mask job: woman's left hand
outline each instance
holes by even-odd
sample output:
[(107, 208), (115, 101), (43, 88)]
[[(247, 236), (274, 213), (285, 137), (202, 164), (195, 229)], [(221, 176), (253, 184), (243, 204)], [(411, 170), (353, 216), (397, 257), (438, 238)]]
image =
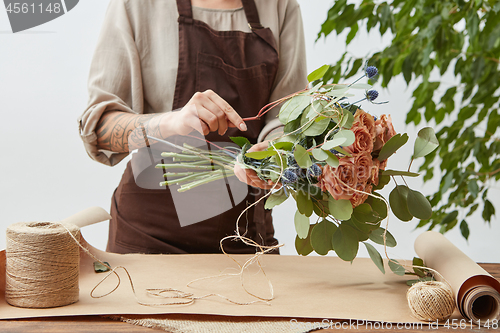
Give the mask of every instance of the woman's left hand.
[[(237, 178), (241, 181), (255, 187), (263, 189), (269, 189), (274, 188), (275, 184), (269, 180), (268, 182), (265, 181), (259, 178), (257, 174), (254, 170), (250, 169), (244, 169), (237, 163), (234, 168), (234, 172)], [(249, 149), (248, 152), (259, 151), (264, 150), (268, 148), (268, 140), (260, 143), (256, 144)], [(280, 188), (281, 186), (279, 183), (275, 188)]]

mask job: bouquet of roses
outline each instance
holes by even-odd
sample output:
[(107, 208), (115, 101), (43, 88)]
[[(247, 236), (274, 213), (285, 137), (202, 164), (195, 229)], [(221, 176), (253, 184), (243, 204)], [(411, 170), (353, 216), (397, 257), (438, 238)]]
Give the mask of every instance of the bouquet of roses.
[[(284, 126), (284, 135), (269, 142), (268, 149), (248, 152), (252, 145), (245, 137), (231, 138), (241, 148), (228, 147), (207, 151), (186, 145), (182, 153), (163, 153), (163, 157), (174, 157), (174, 164), (158, 164), (158, 168), (187, 167), (194, 170), (177, 175), (171, 172), (165, 174), (168, 179), (160, 185), (181, 184), (180, 192), (231, 174), (235, 164), (254, 170), (261, 179), (278, 184), (267, 196), (265, 207), (270, 209), (291, 197), (295, 199), (297, 206), (294, 222), (297, 235), (295, 244), (298, 254), (307, 255), (314, 251), (322, 256), (333, 250), (342, 260), (351, 261), (356, 257), (360, 241), (365, 245), (371, 258), (381, 271), (385, 272), (382, 256), (369, 241), (391, 247), (396, 245), (395, 239), (380, 223), (387, 217), (389, 204), (396, 217), (405, 222), (414, 218), (429, 219), (432, 213), (431, 205), (424, 195), (404, 185), (397, 185), (396, 177), (417, 177), (418, 173), (386, 169), (387, 159), (408, 141), (408, 134), (397, 134), (393, 127), (390, 115), (371, 115), (355, 105), (364, 100), (374, 104), (379, 93), (368, 84), (358, 83), (359, 79), (350, 84), (325, 84), (320, 80), (329, 67), (325, 65), (310, 74), (308, 78), (313, 86), (272, 103), (268, 107), (282, 103), (278, 118)], [(437, 140), (431, 128), (423, 128), (415, 141), (413, 159), (427, 155), (437, 147)], [(396, 185), (389, 196), (388, 201), (376, 192), (390, 182), (392, 177)], [(361, 89), (365, 91), (363, 100), (350, 104), (348, 100), (351, 89)], [(377, 74), (377, 68), (370, 66), (365, 68), (365, 76), (372, 80)], [(391, 259), (388, 266), (396, 273), (404, 273), (404, 269)], [(262, 116), (267, 108), (263, 108), (258, 116)]]

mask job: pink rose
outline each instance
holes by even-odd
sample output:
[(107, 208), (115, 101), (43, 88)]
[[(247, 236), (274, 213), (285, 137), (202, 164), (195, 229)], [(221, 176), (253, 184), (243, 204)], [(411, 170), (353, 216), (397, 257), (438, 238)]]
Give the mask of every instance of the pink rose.
[(382, 115), (375, 123), (375, 137), (373, 147), (374, 151), (380, 150), (385, 143), (396, 134), (392, 122), (391, 115)]
[(354, 116), (354, 121), (353, 126), (360, 127), (365, 127), (373, 138), (374, 136), (375, 126), (375, 122), (373, 116), (358, 108)]
[(327, 165), (323, 168), (323, 172), (320, 178), (320, 188), (324, 191), (328, 191), (335, 200), (345, 199), (349, 199), (353, 196), (354, 192), (351, 188), (355, 187), (357, 183), (357, 168), (352, 158), (343, 157), (339, 161), (340, 165), (336, 168), (332, 168), (331, 166)]
[(368, 181), (371, 177), (373, 165), (372, 157), (370, 152), (364, 152), (356, 154), (353, 155), (354, 161), (354, 163), (357, 167), (357, 177), (358, 183), (364, 183)]
[(373, 140), (372, 136), (369, 132), (366, 127), (365, 127), (360, 123), (354, 123), (351, 129), (355, 136), (355, 142), (350, 146), (343, 148), (347, 151), (352, 154), (361, 153), (366, 152), (371, 153), (373, 149)]

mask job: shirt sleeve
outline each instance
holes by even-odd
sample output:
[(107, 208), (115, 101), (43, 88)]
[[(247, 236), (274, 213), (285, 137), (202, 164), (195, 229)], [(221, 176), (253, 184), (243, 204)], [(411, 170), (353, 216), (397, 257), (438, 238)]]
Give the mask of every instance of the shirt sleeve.
[(86, 109), (78, 119), (79, 131), (86, 150), (90, 157), (99, 162), (111, 166), (116, 164), (128, 155), (127, 153), (117, 153), (97, 148), (96, 126), (103, 113), (107, 111), (121, 111), (139, 114), (143, 113), (143, 95), (140, 60), (134, 37), (134, 33), (124, 0), (111, 0), (107, 10), (90, 69), (88, 83), (89, 100)]
[[(279, 1), (279, 4), (284, 4), (286, 7), (282, 10), (278, 9), (279, 13), (284, 13), (279, 38), (279, 65), (277, 75), (271, 95), (270, 100), (271, 102), (303, 89), (307, 86), (307, 72), (305, 42), (302, 18), (299, 4), (294, 0), (288, 1)], [(270, 132), (283, 125), (277, 118), (280, 106), (278, 105), (265, 114), (265, 120), (266, 124), (260, 133), (258, 141), (263, 141)]]

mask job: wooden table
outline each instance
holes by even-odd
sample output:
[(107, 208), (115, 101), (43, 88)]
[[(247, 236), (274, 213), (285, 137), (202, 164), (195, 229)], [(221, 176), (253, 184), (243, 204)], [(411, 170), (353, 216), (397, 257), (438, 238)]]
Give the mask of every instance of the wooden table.
[[(155, 329), (133, 325), (101, 316), (72, 316), (70, 317), (55, 317), (26, 319), (4, 320), (0, 320), (0, 332), (5, 333), (64, 333), (68, 332), (75, 333), (85, 333), (89, 332), (104, 333), (136, 333), (158, 331)], [(395, 324), (390, 327), (377, 327), (375, 323), (369, 323), (366, 325), (358, 325), (354, 322), (342, 321), (333, 321), (333, 325), (337, 323), (336, 327), (341, 327), (353, 332), (392, 332), (396, 331), (413, 332), (424, 332), (428, 331), (437, 332), (460, 332), (464, 333), (475, 332), (500, 332), (500, 328), (495, 329), (479, 328), (475, 327), (471, 328), (469, 323), (467, 328), (457, 328), (453, 329), (452, 326), (448, 328), (441, 326), (437, 329), (424, 324), (421, 326), (399, 327)], [(479, 264), (486, 270), (496, 278), (500, 280), (500, 264)], [(318, 330), (317, 333), (329, 333), (338, 332), (338, 329), (328, 329)], [(322, 321), (320, 320), (309, 320), (312, 322)], [(164, 317), (168, 318), (168, 314)]]

